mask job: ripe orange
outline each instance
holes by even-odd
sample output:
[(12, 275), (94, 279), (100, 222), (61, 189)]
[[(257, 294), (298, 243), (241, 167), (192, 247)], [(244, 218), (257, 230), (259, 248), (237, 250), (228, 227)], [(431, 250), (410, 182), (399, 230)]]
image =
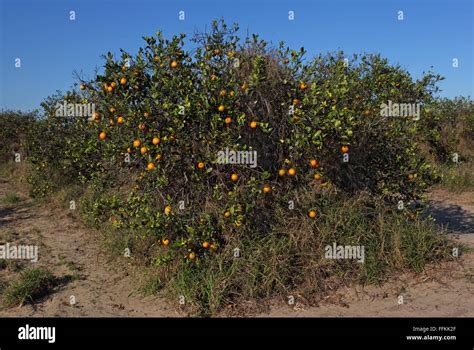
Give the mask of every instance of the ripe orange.
[(148, 112), (144, 112), (144, 116), (146, 119), (149, 115), (149, 113)]
[(109, 110), (112, 114), (113, 113), (116, 111), (114, 107), (110, 107)]
[(196, 256), (194, 252), (190, 252), (192, 253), (189, 253), (188, 257), (190, 260), (194, 260)]
[(316, 159), (312, 159), (309, 161), (312, 168), (317, 168), (318, 166), (318, 161)]
[(213, 53), (215, 54), (213, 55), (217, 55), (216, 56), (220, 54), (220, 50), (219, 49), (215, 49)]
[(141, 141), (137, 139), (137, 141), (136, 139), (133, 143), (133, 146), (137, 148), (140, 146), (141, 142)]
[(227, 92), (226, 91), (225, 89), (222, 89), (219, 94), (219, 95), (223, 97), (224, 96), (225, 96)]
[(162, 243), (164, 246), (168, 246), (170, 242), (170, 240), (168, 239), (162, 239)]
[(206, 165), (202, 162), (199, 162), (197, 165), (197, 166), (199, 169), (203, 169), (205, 166)]
[(129, 148), (127, 148), (127, 153), (131, 153), (131, 149)]
[(220, 112), (224, 112), (225, 110), (225, 109), (224, 105), (219, 105), (218, 108), (219, 113)]
[(155, 167), (154, 163), (150, 162), (149, 164), (148, 162), (147, 169), (151, 171), (151, 169), (152, 171)]
[(140, 130), (144, 130), (145, 128), (145, 124), (141, 123), (140, 123), (138, 127)]
[(125, 85), (127, 83), (127, 79), (124, 77), (120, 79), (120, 84)]
[(116, 83), (114, 82), (113, 82), (109, 85), (113, 88), (117, 87), (116, 86)]
[(311, 218), (315, 218), (316, 216), (316, 211), (312, 210), (311, 209), (308, 213), (308, 216)]
[(167, 205), (169, 206), (166, 206), (164, 211), (166, 215), (169, 215), (170, 214), (172, 210), (171, 206)]
[(218, 77), (214, 74), (212, 74), (211, 77), (211, 81), (213, 81), (217, 80)]
[(288, 175), (293, 176), (297, 175), (296, 174), (296, 170), (294, 168), (290, 168), (288, 171)]
[(102, 131), (99, 135), (100, 140), (105, 140), (106, 138), (106, 133)]
[(148, 151), (147, 147), (141, 147), (140, 151), (142, 155), (143, 154), (144, 154)]
[(315, 180), (319, 181), (321, 179), (321, 175), (319, 174), (315, 174), (314, 177)]
[(235, 52), (233, 51), (229, 51), (227, 54), (228, 58), (234, 58), (235, 56)]
[(207, 249), (207, 248), (211, 247), (210, 246), (209, 242), (206, 241), (202, 243), (202, 246)]
[(269, 185), (265, 185), (262, 190), (264, 193), (269, 193), (271, 191), (271, 187)]
[(85, 85), (81, 84), (80, 86), (80, 90), (84, 90), (85, 89)]
[(159, 59), (159, 57), (155, 55), (154, 57), (154, 61), (157, 62)]
[(93, 119), (95, 120), (99, 118), (100, 116), (101, 115), (97, 112), (96, 111), (93, 115)]
[(341, 149), (342, 153), (348, 153), (349, 149), (350, 148), (346, 145), (342, 146)]
[(278, 171), (278, 175), (281, 177), (285, 176), (286, 172), (285, 169), (281, 169)]
[(162, 156), (160, 155), (162, 154), (157, 154), (155, 158), (156, 160), (160, 160)]
[(299, 104), (299, 100), (297, 99), (293, 99), (292, 103), (294, 104), (292, 105), (296, 105)]
[(111, 119), (110, 118), (109, 123), (110, 125), (114, 125), (114, 121)]
[(228, 124), (229, 124), (233, 121), (232, 120), (230, 117), (226, 117), (225, 119), (225, 123)]
[(235, 182), (237, 181), (239, 177), (238, 174), (235, 173), (231, 175), (231, 179), (234, 183)]
[(307, 87), (307, 85), (303, 82), (301, 83), (300, 84), (300, 88), (301, 90), (305, 90)]
[(229, 93), (231, 97), (233, 97), (235, 93), (234, 91), (230, 91), (230, 93)]
[(170, 65), (172, 69), (173, 68), (174, 69), (175, 68), (179, 65), (178, 64), (176, 61), (172, 61)]
[(154, 145), (158, 145), (161, 141), (160, 138), (156, 137), (154, 137), (152, 141), (152, 142)]
[(109, 86), (106, 88), (107, 92), (112, 92), (113, 89), (112, 86)]
[(224, 216), (226, 217), (230, 217), (231, 215), (230, 211), (226, 211), (225, 213), (224, 211)]
[(118, 117), (117, 121), (120, 125), (121, 124), (124, 122), (124, 118), (120, 116), (121, 117)]
[(409, 174), (408, 177), (409, 180), (413, 180), (414, 179), (414, 175), (413, 174)]
[(252, 121), (250, 124), (250, 127), (254, 129), (257, 127), (257, 122), (256, 121)]

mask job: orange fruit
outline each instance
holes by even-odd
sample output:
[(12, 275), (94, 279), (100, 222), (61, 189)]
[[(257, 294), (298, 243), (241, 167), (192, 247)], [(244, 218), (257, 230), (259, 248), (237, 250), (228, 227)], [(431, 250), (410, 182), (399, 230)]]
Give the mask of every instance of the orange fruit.
[(117, 118), (117, 122), (120, 124), (122, 124), (124, 122), (124, 118), (120, 116), (120, 117)]
[(114, 107), (110, 107), (109, 110), (112, 114), (113, 113), (116, 111)]
[(109, 123), (110, 125), (114, 125), (114, 121), (111, 119), (110, 118)]
[(194, 260), (196, 256), (194, 252), (190, 252), (192, 253), (189, 253), (188, 257), (190, 260)]
[(155, 158), (156, 160), (160, 160), (162, 156), (160, 155), (162, 154), (157, 154)]
[(235, 173), (231, 175), (231, 179), (234, 183), (235, 182), (237, 181), (239, 177), (238, 174)]
[(109, 85), (113, 88), (117, 87), (116, 86), (116, 83), (114, 82), (113, 82)]
[(93, 115), (93, 119), (95, 120), (99, 118), (100, 116), (101, 115), (97, 112), (96, 111)]
[(297, 175), (296, 174), (296, 170), (294, 168), (290, 168), (288, 171), (288, 175), (293, 176)]
[(164, 246), (168, 246), (170, 242), (170, 240), (168, 239), (162, 239), (162, 243)]
[(234, 58), (235, 56), (235, 52), (233, 51), (229, 51), (227, 54), (228, 58)]
[(271, 187), (269, 185), (265, 185), (262, 190), (264, 193), (269, 193), (271, 191)]
[(138, 127), (140, 130), (144, 130), (145, 128), (145, 124), (141, 123), (140, 123)]
[(301, 83), (300, 84), (300, 88), (301, 90), (305, 90), (307, 87), (307, 85), (303, 82)]
[(173, 68), (175, 68), (179, 65), (178, 64), (176, 61), (172, 61), (170, 65), (172, 69)]
[(257, 122), (256, 121), (252, 121), (250, 124), (250, 128), (255, 129), (257, 126)]
[(213, 52), (215, 56), (216, 54), (216, 56), (220, 54), (220, 50), (219, 49), (215, 49)]
[(202, 162), (199, 162), (197, 165), (197, 166), (199, 169), (203, 169), (205, 166), (206, 165)]
[(151, 171), (151, 169), (152, 171), (155, 167), (154, 163), (150, 162), (149, 164), (148, 162), (147, 169)]
[(346, 145), (342, 146), (341, 149), (342, 153), (348, 153), (349, 149), (350, 148)]
[(141, 142), (141, 141), (137, 139), (137, 141), (136, 139), (133, 143), (133, 146), (137, 148), (140, 146)]
[(218, 108), (219, 113), (220, 112), (224, 112), (225, 110), (225, 109), (224, 105), (219, 105)]
[(218, 246), (217, 245), (216, 243), (212, 243), (210, 246), (210, 247), (212, 250), (216, 250)]
[(219, 94), (221, 96), (225, 96), (226, 94), (226, 90), (224, 89), (222, 89)]
[(155, 136), (152, 140), (152, 142), (154, 145), (158, 145), (161, 141), (160, 138), (156, 137)]
[(309, 161), (312, 168), (317, 168), (318, 166), (318, 161), (316, 159), (312, 159)]
[(235, 93), (234, 91), (230, 91), (230, 93), (229, 93), (231, 97), (233, 97)]
[(281, 169), (278, 171), (278, 175), (281, 177), (285, 176), (286, 172), (285, 169)]
[(154, 61), (157, 62), (159, 59), (159, 57), (155, 55), (154, 57)]
[(226, 117), (225, 119), (225, 123), (228, 124), (230, 124), (232, 120), (230, 117)]
[(106, 88), (107, 92), (112, 92), (113, 88), (110, 86), (109, 86)]
[(231, 215), (230, 211), (226, 211), (225, 213), (224, 211), (224, 216), (226, 217), (230, 217)]
[(169, 205), (165, 207), (164, 211), (166, 215), (169, 215), (170, 214), (172, 210), (171, 205), (170, 207)]
[(312, 210), (311, 209), (308, 213), (308, 216), (311, 218), (315, 218), (316, 216), (316, 211)]
[(414, 178), (413, 174), (409, 174), (408, 177), (409, 180), (413, 180)]
[(129, 148), (127, 148), (127, 153), (131, 153), (131, 149)]
[(127, 79), (124, 77), (120, 79), (120, 84), (125, 85), (127, 83)]
[(105, 140), (106, 138), (106, 133), (102, 131), (99, 135), (100, 140)]
[(211, 247), (210, 246), (209, 242), (206, 241), (202, 243), (202, 246), (207, 249), (207, 248)]
[(144, 154), (148, 151), (147, 147), (141, 147), (140, 151), (142, 155), (143, 154)]
[(81, 84), (80, 86), (80, 90), (84, 90), (85, 89), (85, 85)]
[(319, 174), (315, 174), (314, 177), (314, 179), (319, 181), (321, 179), (321, 175)]
[(148, 112), (144, 112), (144, 116), (145, 118), (149, 116), (149, 113)]
[(212, 74), (211, 77), (211, 81), (213, 81), (217, 80), (217, 76), (214, 74)]
[(293, 99), (292, 103), (294, 104), (292, 105), (296, 105), (299, 104), (299, 100), (297, 99)]

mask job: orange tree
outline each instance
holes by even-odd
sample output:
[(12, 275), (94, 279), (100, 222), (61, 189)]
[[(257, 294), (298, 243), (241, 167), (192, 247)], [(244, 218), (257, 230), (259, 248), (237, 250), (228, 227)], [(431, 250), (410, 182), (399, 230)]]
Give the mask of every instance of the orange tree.
[[(282, 223), (296, 217), (305, 217), (317, 225), (319, 214), (324, 204), (318, 195), (324, 191), (367, 192), (393, 203), (417, 198), (433, 181), (429, 166), (418, 152), (419, 123), (413, 119), (381, 116), (380, 105), (389, 101), (420, 104), (423, 110), (431, 104), (439, 77), (430, 73), (415, 81), (405, 70), (376, 55), (356, 55), (346, 60), (342, 51), (306, 60), (304, 49), (292, 50), (283, 45), (272, 47), (255, 35), (242, 42), (237, 35), (237, 26), (229, 27), (221, 22), (214, 22), (211, 32), (194, 36), (194, 49), (187, 51), (184, 46), (184, 34), (166, 40), (159, 31), (155, 37), (145, 37), (145, 46), (134, 56), (123, 51), (119, 59), (108, 53), (103, 73), (91, 81), (80, 81), (80, 92), (69, 93), (64, 97), (70, 101), (96, 104), (96, 113), (91, 120), (77, 117), (59, 121), (50, 114), (44, 126), (52, 135), (36, 151), (37, 162), (49, 163), (64, 173), (63, 178), (90, 183), (96, 192), (95, 202), (86, 209), (105, 215), (100, 220), (111, 217), (114, 225), (151, 239), (164, 247), (166, 259), (183, 259), (194, 262), (217, 252), (235, 237), (250, 237), (267, 235), (279, 230)], [(253, 168), (244, 164), (219, 164), (218, 153), (227, 149), (234, 151), (256, 151), (258, 165)], [(57, 102), (54, 98), (43, 105), (47, 111)]]

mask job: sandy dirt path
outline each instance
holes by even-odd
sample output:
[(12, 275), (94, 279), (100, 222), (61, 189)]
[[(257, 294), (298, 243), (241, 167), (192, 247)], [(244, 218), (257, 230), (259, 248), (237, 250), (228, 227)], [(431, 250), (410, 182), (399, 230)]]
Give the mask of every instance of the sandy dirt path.
[[(66, 210), (47, 204), (38, 204), (4, 179), (0, 179), (0, 198), (11, 192), (17, 193), (22, 200), (14, 204), (0, 204), (0, 242), (38, 244), (40, 259), (36, 266), (46, 266), (61, 281), (52, 293), (34, 305), (27, 305), (0, 311), (0, 316), (67, 316), (71, 317), (84, 316), (102, 317), (107, 316), (145, 316), (174, 317), (183, 315), (161, 298), (142, 297), (138, 291), (139, 284), (134, 273), (134, 268), (125, 262), (116, 262), (100, 252), (98, 233), (86, 228)], [(258, 316), (315, 317), (330, 316), (474, 316), (474, 253), (466, 253), (457, 261), (429, 267), (423, 274), (402, 273), (380, 287), (370, 286), (365, 287), (359, 286), (337, 290), (315, 307), (306, 308), (298, 303), (298, 296), (294, 305), (274, 305), (269, 312)], [(455, 195), (442, 191), (434, 191), (431, 196), (431, 211), (439, 223), (448, 224), (454, 239), (474, 248), (474, 193)], [(0, 278), (8, 278), (8, 268), (0, 271)], [(72, 295), (76, 298), (76, 306), (71, 306), (69, 302)], [(399, 296), (403, 296), (403, 304), (399, 304)]]
[[(37, 244), (39, 259), (38, 263), (24, 262), (26, 268), (35, 263), (35, 267), (45, 266), (56, 276), (59, 282), (53, 293), (41, 300), (37, 304), (0, 310), (0, 316), (69, 316), (73, 317), (82, 316), (178, 316), (163, 300), (149, 297), (144, 298), (138, 292), (139, 284), (132, 276), (133, 268), (125, 262), (119, 264), (100, 252), (98, 233), (86, 228), (66, 210), (49, 205), (36, 203), (3, 179), (0, 183), (0, 198), (11, 192), (17, 193), (21, 200), (13, 205), (0, 204), (0, 241), (14, 243)], [(75, 296), (76, 304), (71, 307), (70, 296)], [(4, 274), (8, 274), (8, 271), (0, 271), (0, 278)]]

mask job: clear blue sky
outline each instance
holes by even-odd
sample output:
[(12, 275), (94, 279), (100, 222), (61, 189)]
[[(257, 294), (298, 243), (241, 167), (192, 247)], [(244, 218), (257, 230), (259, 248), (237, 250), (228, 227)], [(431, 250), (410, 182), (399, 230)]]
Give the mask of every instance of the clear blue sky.
[[(234, 0), (76, 0), (0, 0), (0, 108), (31, 110), (37, 108), (43, 99), (57, 90), (66, 91), (74, 82), (72, 73), (75, 69), (92, 79), (95, 68), (102, 65), (101, 55), (109, 51), (118, 53), (120, 47), (134, 54), (142, 44), (144, 35), (153, 35), (158, 28), (167, 36), (177, 32), (191, 34), (196, 30), (204, 30), (215, 18), (224, 18), (227, 23), (239, 22), (242, 35), (249, 31), (277, 44), (281, 39), (294, 48), (305, 46), (309, 56), (332, 50), (342, 49), (347, 52), (379, 52), (393, 63), (399, 63), (417, 77), (432, 66), (434, 71), (446, 77), (445, 81), (441, 82), (442, 96), (473, 95), (473, 0)], [(184, 9), (186, 16), (185, 21), (179, 21), (177, 13)], [(69, 10), (76, 11), (76, 21), (69, 21)], [(397, 21), (397, 10), (404, 11), (404, 21)], [(459, 58), (459, 69), (452, 68), (452, 58)], [(288, 21), (289, 10), (295, 11), (295, 21)], [(22, 68), (14, 68), (17, 56), (22, 62)]]

